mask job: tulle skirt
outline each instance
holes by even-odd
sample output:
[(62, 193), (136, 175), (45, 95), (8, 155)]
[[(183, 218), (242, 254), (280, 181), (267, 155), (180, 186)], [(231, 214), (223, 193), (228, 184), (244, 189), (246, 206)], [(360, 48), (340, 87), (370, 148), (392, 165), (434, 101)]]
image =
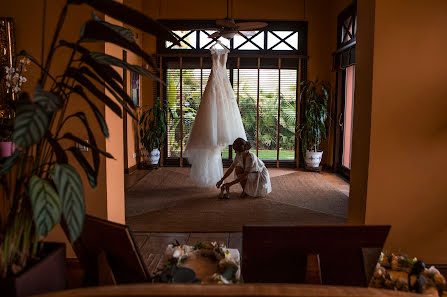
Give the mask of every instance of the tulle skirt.
[(184, 157), (186, 157), (191, 165), (190, 179), (201, 187), (208, 187), (213, 186), (222, 178), (223, 174), (221, 153), (224, 148), (233, 143), (234, 140), (239, 137), (246, 139), (245, 131), (242, 122), (238, 106), (234, 97), (234, 93), (224, 68), (216, 69), (213, 67), (198, 110), (184, 153)]

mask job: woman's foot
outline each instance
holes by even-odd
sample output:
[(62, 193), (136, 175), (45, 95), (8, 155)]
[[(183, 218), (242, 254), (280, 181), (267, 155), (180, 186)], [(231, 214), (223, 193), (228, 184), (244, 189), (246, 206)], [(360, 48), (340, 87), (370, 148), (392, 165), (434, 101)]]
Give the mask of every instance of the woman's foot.
[(240, 198), (243, 198), (247, 196), (247, 195), (244, 191), (240, 194)]

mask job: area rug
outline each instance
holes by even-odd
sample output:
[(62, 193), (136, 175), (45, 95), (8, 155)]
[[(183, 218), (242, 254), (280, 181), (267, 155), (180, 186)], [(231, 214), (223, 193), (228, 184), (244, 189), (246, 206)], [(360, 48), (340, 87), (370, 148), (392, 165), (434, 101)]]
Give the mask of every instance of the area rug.
[(241, 232), (244, 224), (340, 224), (345, 223), (348, 209), (348, 197), (319, 174), (315, 173), (293, 170), (269, 169), (273, 191), (265, 198), (238, 198), (242, 189), (238, 186), (233, 186), (230, 200), (217, 200), (219, 191), (215, 188), (205, 189), (195, 187), (188, 179), (189, 173), (189, 168), (171, 168), (165, 167), (150, 172), (131, 188), (126, 191), (126, 222), (133, 231), (146, 232)]

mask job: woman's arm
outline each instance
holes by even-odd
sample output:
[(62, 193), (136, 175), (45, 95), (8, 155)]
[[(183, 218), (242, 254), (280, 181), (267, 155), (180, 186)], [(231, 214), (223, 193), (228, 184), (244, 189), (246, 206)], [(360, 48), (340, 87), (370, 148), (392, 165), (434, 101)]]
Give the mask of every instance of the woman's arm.
[(221, 180), (219, 180), (216, 184), (216, 186), (218, 189), (223, 182), (233, 171), (236, 166), (236, 161), (235, 159), (224, 175)]

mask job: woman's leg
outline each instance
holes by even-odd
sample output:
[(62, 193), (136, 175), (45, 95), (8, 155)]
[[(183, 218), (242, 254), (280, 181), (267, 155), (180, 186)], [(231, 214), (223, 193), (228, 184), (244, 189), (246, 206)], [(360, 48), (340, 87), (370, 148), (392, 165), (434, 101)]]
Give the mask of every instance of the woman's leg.
[[(237, 175), (238, 176), (242, 175), (244, 173), (244, 169), (242, 167), (238, 166), (235, 169), (235, 171)], [(244, 191), (246, 183), (247, 182), (247, 178), (246, 178), (240, 182), (241, 185)]]

